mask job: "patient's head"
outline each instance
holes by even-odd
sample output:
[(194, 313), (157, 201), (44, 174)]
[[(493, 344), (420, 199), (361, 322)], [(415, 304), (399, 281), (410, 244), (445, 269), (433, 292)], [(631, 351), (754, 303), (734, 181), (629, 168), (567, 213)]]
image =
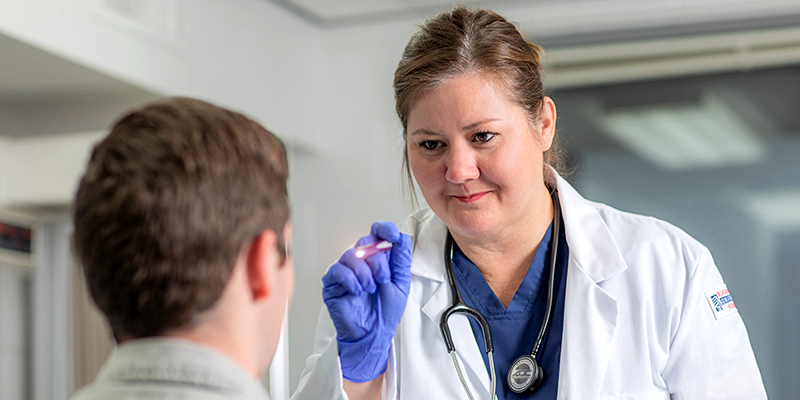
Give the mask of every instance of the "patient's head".
[(96, 146), (76, 196), (74, 215), (74, 240), (77, 253), (83, 265), (91, 296), (108, 319), (117, 340), (159, 335), (172, 330), (191, 329), (219, 301), (231, 278), (237, 262), (254, 257), (248, 246), (264, 232), (272, 232), (275, 265), (290, 264), (286, 250), (289, 209), (286, 184), (288, 171), (285, 151), (280, 141), (262, 126), (243, 115), (198, 100), (177, 98), (142, 108), (121, 118), (106, 138)]

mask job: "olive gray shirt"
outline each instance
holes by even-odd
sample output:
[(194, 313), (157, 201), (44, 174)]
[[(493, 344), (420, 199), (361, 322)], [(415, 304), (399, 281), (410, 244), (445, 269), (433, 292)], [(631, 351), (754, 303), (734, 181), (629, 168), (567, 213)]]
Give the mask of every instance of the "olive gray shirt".
[(124, 343), (113, 351), (93, 383), (85, 387), (73, 396), (72, 400), (141, 399), (155, 400), (166, 399), (222, 400), (269, 400), (269, 396), (261, 383), (256, 380), (234, 361), (228, 357), (210, 348), (182, 340), (159, 337), (136, 340)]

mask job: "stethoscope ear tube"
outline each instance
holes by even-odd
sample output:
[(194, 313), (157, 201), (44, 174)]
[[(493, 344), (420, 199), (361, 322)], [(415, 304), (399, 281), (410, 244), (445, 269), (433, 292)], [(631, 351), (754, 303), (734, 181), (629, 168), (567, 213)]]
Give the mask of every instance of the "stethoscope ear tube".
[(551, 252), (548, 284), (547, 301), (544, 319), (537, 337), (537, 340), (530, 354), (532, 359), (536, 359), (550, 324), (552, 318), (553, 302), (555, 283), (555, 274), (557, 265), (557, 256), (559, 244), (561, 221), (561, 207), (557, 191), (551, 194), (553, 199), (554, 207), (554, 219), (553, 226)]
[(447, 326), (449, 317), (455, 314), (460, 313), (465, 314), (473, 318), (479, 323), (482, 328), (482, 333), (485, 344), (485, 352), (488, 353), (493, 352), (493, 347), (491, 331), (488, 327), (488, 323), (482, 315), (478, 311), (473, 308), (468, 306), (462, 302), (460, 302), (444, 311), (442, 316), (440, 326), (447, 348), (448, 352), (454, 351), (455, 347), (452, 340), (450, 330)]
[(448, 320), (453, 314), (462, 313), (474, 318), (480, 325), (484, 340), (486, 353), (493, 352), (493, 346), (491, 332), (488, 323), (482, 314), (474, 308), (468, 306), (463, 300), (456, 284), (454, 276), (452, 272), (453, 238), (448, 229), (444, 258), (445, 256), (445, 265), (448, 270), (448, 278), (450, 286), (452, 290), (453, 302), (452, 306), (445, 310), (441, 317), (440, 328), (446, 344), (448, 352), (454, 351), (455, 347), (452, 339), (451, 332), (448, 326)]
[(450, 315), (452, 315), (454, 311), (452, 308), (448, 308), (444, 313), (441, 320), (440, 325), (440, 329), (444, 338), (446, 345), (448, 353), (453, 353), (455, 350), (455, 348), (449, 328), (447, 326), (447, 321)]
[[(560, 236), (561, 214), (561, 209), (557, 191), (553, 190), (551, 194), (554, 204), (554, 224), (552, 240), (546, 310), (537, 339), (529, 355), (522, 355), (515, 360), (510, 367), (507, 378), (510, 389), (516, 393), (535, 391), (542, 385), (544, 378), (544, 371), (538, 364), (536, 359), (550, 324), (554, 298), (555, 270), (557, 262), (558, 244)], [(453, 359), (460, 380), (470, 399), (474, 399), (464, 379), (455, 355), (455, 349), (448, 323), (450, 316), (457, 313), (463, 313), (475, 319), (480, 325), (491, 367), (491, 395), (494, 399), (495, 389), (495, 369), (493, 357), (493, 346), (490, 327), (484, 317), (475, 309), (466, 305), (458, 290), (453, 271), (454, 267), (452, 263), (454, 240), (448, 229), (445, 245), (444, 259), (448, 282), (452, 290), (453, 304), (443, 312), (440, 323), (440, 328), (448, 351)]]

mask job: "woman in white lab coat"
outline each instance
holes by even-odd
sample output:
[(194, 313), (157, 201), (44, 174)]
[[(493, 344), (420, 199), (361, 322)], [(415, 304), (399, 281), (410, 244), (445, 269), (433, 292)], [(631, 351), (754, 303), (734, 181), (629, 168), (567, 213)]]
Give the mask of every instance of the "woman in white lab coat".
[[(406, 162), (430, 208), (413, 214), (397, 228), (388, 223), (377, 223), (359, 245), (383, 239), (395, 244), (390, 254), (378, 254), (362, 261), (349, 249), (323, 278), (326, 307), (320, 317), (314, 354), (308, 359), (295, 399), (421, 399), (490, 398), (493, 392), (491, 374), (496, 368), (497, 399), (756, 399), (767, 398), (743, 322), (707, 249), (676, 227), (653, 218), (634, 215), (583, 199), (556, 171), (555, 104), (542, 93), (540, 49), (526, 42), (514, 26), (490, 11), (458, 8), (430, 19), (409, 42), (394, 77), (397, 108), (406, 140)], [(494, 336), (494, 360), (486, 352), (480, 324), (459, 313), (448, 320), (456, 357), (450, 355), (441, 331), (442, 316), (456, 298), (448, 269), (466, 304), (484, 314)], [(518, 369), (516, 357), (529, 353), (543, 370)], [(519, 391), (515, 385), (531, 375), (543, 377)]]

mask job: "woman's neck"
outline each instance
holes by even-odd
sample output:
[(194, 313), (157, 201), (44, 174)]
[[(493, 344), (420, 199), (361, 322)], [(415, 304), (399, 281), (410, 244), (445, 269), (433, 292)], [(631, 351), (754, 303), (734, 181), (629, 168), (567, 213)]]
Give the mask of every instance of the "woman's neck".
[(501, 303), (507, 308), (522, 282), (534, 258), (540, 243), (551, 223), (554, 215), (554, 209), (552, 200), (549, 190), (543, 186), (543, 191), (532, 204), (529, 210), (520, 218), (507, 228), (490, 237), (467, 237), (459, 236), (457, 232), (452, 232), (454, 238), (460, 249), (477, 267)]

